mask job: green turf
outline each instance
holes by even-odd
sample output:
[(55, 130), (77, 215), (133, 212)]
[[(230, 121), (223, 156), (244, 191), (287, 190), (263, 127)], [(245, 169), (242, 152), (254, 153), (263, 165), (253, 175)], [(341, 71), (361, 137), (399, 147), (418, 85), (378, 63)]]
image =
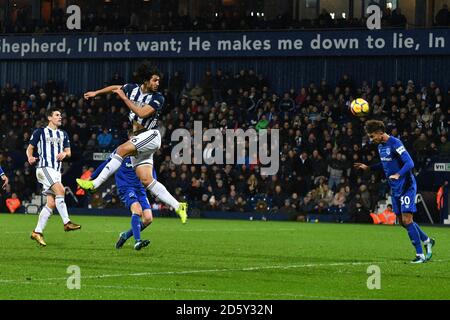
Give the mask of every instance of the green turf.
[[(74, 216), (73, 221), (83, 225), (80, 231), (65, 233), (60, 218), (54, 215), (50, 220), (45, 235), (48, 247), (42, 248), (28, 238), (36, 223), (38, 216), (1, 214), (0, 219), (0, 299), (226, 299), (450, 299), (450, 228), (424, 227), (425, 231), (437, 239), (433, 260), (421, 265), (408, 264), (415, 254), (405, 231), (401, 227), (364, 225), (280, 222), (212, 220), (192, 219), (184, 226), (177, 219), (163, 218), (156, 219), (153, 225), (143, 232), (143, 238), (151, 239), (151, 245), (138, 252), (133, 250), (131, 240), (120, 251), (114, 248), (118, 233), (129, 226), (129, 217), (108, 217)], [(68, 290), (67, 285), (67, 268), (72, 265), (80, 266), (81, 273), (81, 290)], [(369, 265), (379, 265), (381, 272), (381, 290), (370, 290), (367, 287)]]

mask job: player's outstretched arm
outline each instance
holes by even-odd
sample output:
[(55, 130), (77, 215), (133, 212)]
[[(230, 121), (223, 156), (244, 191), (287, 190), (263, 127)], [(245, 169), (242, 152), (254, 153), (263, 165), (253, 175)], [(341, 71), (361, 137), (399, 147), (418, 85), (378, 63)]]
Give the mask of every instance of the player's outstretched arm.
[(128, 98), (125, 94), (123, 90), (119, 87), (119, 88), (113, 91), (115, 93), (122, 99), (129, 109), (141, 118), (146, 118), (153, 114), (156, 110), (151, 106), (146, 104), (142, 106), (138, 106), (130, 100)]
[(354, 163), (353, 167), (354, 166), (357, 169), (368, 170), (375, 171), (373, 170), (378, 170), (382, 169), (382, 165), (381, 163), (377, 163), (369, 166), (362, 163)]
[(84, 98), (87, 100), (91, 98), (93, 98), (98, 95), (109, 93), (111, 93), (115, 90), (119, 89), (123, 86), (117, 85), (112, 85), (114, 86), (109, 86), (96, 91), (91, 91), (87, 92), (84, 94)]
[(354, 163), (354, 167), (357, 169), (367, 170), (371, 168), (370, 167), (362, 163)]

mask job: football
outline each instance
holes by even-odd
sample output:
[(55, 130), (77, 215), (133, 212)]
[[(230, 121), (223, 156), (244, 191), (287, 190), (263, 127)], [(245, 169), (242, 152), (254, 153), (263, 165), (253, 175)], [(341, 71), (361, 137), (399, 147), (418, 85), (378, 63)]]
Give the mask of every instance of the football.
[(353, 100), (350, 105), (350, 111), (351, 111), (353, 115), (361, 117), (364, 116), (368, 115), (369, 113), (370, 108), (368, 102), (361, 98), (356, 98), (358, 99)]

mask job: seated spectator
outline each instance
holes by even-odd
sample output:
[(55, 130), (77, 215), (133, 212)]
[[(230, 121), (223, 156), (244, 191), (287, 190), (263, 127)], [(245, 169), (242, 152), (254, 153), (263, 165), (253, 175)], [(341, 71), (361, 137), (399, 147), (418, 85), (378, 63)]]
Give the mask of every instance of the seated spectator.
[(230, 203), (229, 203), (226, 195), (222, 195), (220, 199), (220, 201), (218, 207), (220, 211), (225, 212), (231, 211), (231, 207)]
[(449, 155), (450, 153), (450, 143), (445, 135), (442, 135), (440, 138), (440, 142), (439, 153), (442, 155)]
[(90, 138), (87, 142), (86, 145), (86, 151), (90, 152), (95, 151), (97, 146), (98, 146), (97, 137), (98, 136), (94, 133), (93, 133)]
[(237, 199), (237, 201), (233, 209), (234, 211), (241, 212), (246, 212), (246, 202), (242, 196), (239, 196)]
[(98, 135), (97, 139), (99, 147), (105, 150), (106, 150), (110, 147), (113, 138), (111, 134), (107, 128), (103, 128), (102, 134)]
[(391, 20), (390, 18), (391, 26), (394, 27), (405, 28), (407, 23), (407, 19), (406, 18), (401, 12), (401, 8), (397, 7), (392, 13)]
[(16, 193), (13, 193), (11, 197), (6, 200), (6, 205), (10, 213), (15, 213), (17, 209), (21, 207), (21, 202)]
[(207, 194), (203, 194), (200, 202), (198, 203), (197, 204), (197, 208), (201, 211), (206, 211), (208, 210), (209, 202), (208, 196)]
[(442, 8), (439, 10), (435, 18), (435, 25), (438, 26), (449, 26), (450, 24), (450, 13), (448, 9), (448, 5), (447, 4), (443, 4)]
[(125, 84), (125, 81), (122, 76), (120, 76), (118, 72), (115, 72), (113, 75), (113, 76), (109, 82), (109, 85), (121, 85), (121, 86)]
[(119, 198), (115, 195), (114, 194), (111, 198), (111, 199), (105, 206), (105, 208), (121, 208), (122, 206)]
[(293, 206), (292, 207), (290, 200), (285, 198), (283, 206), (280, 208), (278, 212), (284, 214), (288, 215), (290, 221), (293, 217), (297, 217), (297, 213)]
[(91, 207), (95, 209), (102, 209), (104, 207), (104, 203), (102, 198), (100, 194), (98, 192), (94, 194), (91, 201)]
[(328, 213), (328, 207), (327, 203), (324, 200), (320, 200), (318, 204), (314, 207), (314, 213), (320, 215), (320, 214), (324, 214)]
[(368, 209), (364, 207), (361, 200), (361, 197), (358, 193), (352, 201), (351, 200), (350, 206), (351, 222), (358, 223), (370, 223), (371, 221), (370, 213)]
[(283, 191), (281, 186), (280, 185), (276, 185), (275, 190), (275, 192), (272, 198), (273, 209), (278, 209), (282, 207), (283, 207), (286, 198), (286, 194)]
[(345, 212), (346, 214), (346, 204), (345, 206), (346, 198), (346, 192), (344, 187), (341, 187), (339, 192), (335, 194), (332, 203), (331, 207), (329, 208), (329, 212), (333, 214), (337, 217), (336, 221), (342, 223), (343, 221), (343, 216)]

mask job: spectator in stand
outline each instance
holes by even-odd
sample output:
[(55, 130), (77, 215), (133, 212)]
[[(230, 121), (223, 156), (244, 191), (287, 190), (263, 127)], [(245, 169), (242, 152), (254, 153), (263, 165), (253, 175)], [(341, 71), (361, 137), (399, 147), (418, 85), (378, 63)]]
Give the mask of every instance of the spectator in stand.
[(450, 13), (448, 9), (448, 6), (445, 2), (442, 7), (438, 12), (436, 15), (435, 20), (435, 25), (438, 26), (445, 27), (450, 25)]
[(341, 187), (339, 191), (334, 196), (333, 201), (332, 199), (332, 204), (329, 209), (329, 212), (337, 216), (336, 222), (343, 223), (343, 216), (346, 212), (346, 195), (345, 188)]
[(330, 13), (325, 9), (322, 9), (322, 10), (319, 16), (318, 17), (319, 27), (323, 27), (328, 28), (332, 26), (333, 24), (333, 20)]
[(111, 145), (112, 141), (112, 137), (113, 138), (111, 134), (107, 128), (103, 128), (103, 129), (102, 133), (98, 135), (97, 139), (99, 147), (105, 151), (107, 151)]
[(350, 221), (354, 223), (366, 223), (370, 222), (371, 219), (369, 210), (365, 209), (362, 203), (360, 194), (357, 194), (351, 201), (349, 206), (349, 210), (351, 217)]
[(446, 135), (442, 135), (440, 138), (440, 142), (439, 153), (442, 155), (449, 155), (450, 153), (450, 143), (448, 140)]
[(392, 12), (392, 15), (390, 21), (392, 27), (405, 28), (406, 28), (407, 20), (405, 16), (401, 13), (401, 9), (402, 8), (398, 7)]
[(110, 81), (109, 80), (109, 85), (121, 85), (121, 86), (125, 84), (125, 81), (123, 77), (118, 74), (120, 73), (116, 72), (115, 72), (112, 77)]
[(239, 196), (236, 203), (233, 211), (241, 212), (245, 212), (246, 210), (246, 202), (242, 196)]

